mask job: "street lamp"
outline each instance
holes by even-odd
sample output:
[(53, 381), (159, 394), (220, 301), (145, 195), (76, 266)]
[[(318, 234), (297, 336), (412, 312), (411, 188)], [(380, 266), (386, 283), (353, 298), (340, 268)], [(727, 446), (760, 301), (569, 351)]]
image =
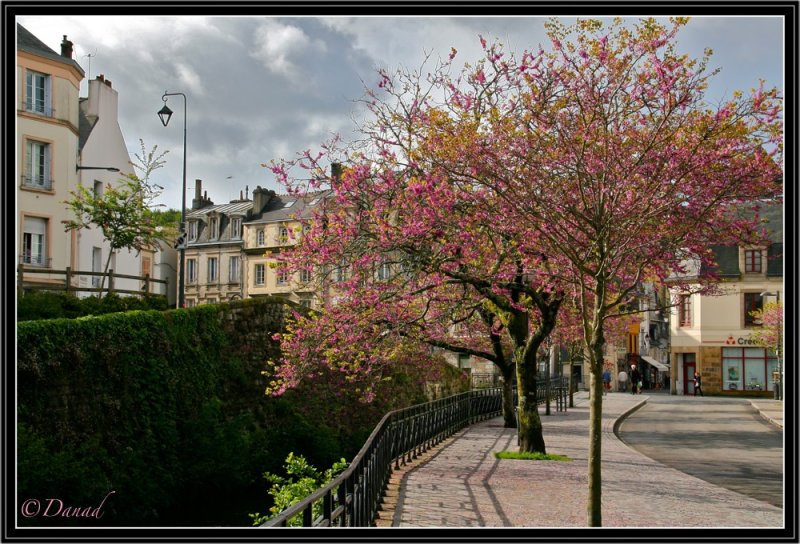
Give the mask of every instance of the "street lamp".
[[(777, 389), (775, 392), (775, 400), (782, 400), (782, 379), (781, 356), (780, 354), (781, 350), (781, 330), (778, 326), (776, 348), (777, 370), (778, 376)], [(775, 296), (776, 300), (776, 304), (779, 304), (780, 300), (779, 298), (780, 294), (777, 290), (775, 293), (766, 291), (760, 293), (760, 297), (771, 296)]]
[[(163, 108), (157, 113), (163, 125), (166, 127), (173, 113), (166, 104), (168, 96), (182, 96), (184, 103), (184, 139), (183, 148), (184, 153), (183, 162), (183, 171), (181, 215), (180, 230), (179, 237), (185, 233), (186, 193), (186, 158), (187, 154), (186, 141), (186, 95), (183, 93), (169, 93), (166, 90), (162, 97), (164, 104)], [(180, 259), (178, 279), (178, 307), (183, 309), (185, 302), (184, 290), (185, 272), (185, 246), (181, 244), (180, 251)]]

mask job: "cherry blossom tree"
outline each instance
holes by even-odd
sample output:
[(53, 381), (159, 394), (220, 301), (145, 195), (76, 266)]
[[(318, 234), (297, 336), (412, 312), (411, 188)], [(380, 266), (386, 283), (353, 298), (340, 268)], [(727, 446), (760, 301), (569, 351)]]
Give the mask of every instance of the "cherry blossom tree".
[[(332, 143), (317, 157), (307, 153), (295, 161), (273, 163), (272, 169), (291, 191), (317, 190), (327, 179), (335, 196), (288, 260), (327, 279), (345, 268), (350, 275), (331, 288), (339, 300), (358, 301), (377, 334), (437, 324), (443, 330), (463, 316), (479, 316), (478, 307), (489, 312), (494, 332), (501, 331), (510, 345), (516, 366), (522, 451), (545, 451), (538, 412), (526, 394), (535, 390), (535, 357), (540, 345), (554, 327), (564, 298), (575, 300), (584, 355), (590, 366), (590, 436), (588, 525), (601, 526), (602, 357), (609, 326), (643, 281), (664, 282), (680, 289), (713, 290), (712, 244), (757, 243), (764, 239), (754, 215), (740, 212), (782, 197), (782, 101), (776, 89), (757, 88), (712, 105), (704, 93), (715, 72), (707, 69), (711, 51), (699, 60), (677, 52), (677, 35), (688, 19), (675, 18), (665, 25), (646, 18), (631, 28), (618, 19), (607, 27), (597, 20), (580, 20), (570, 27), (551, 19), (546, 25), (552, 48), (521, 52), (519, 58), (480, 38), (486, 56), (454, 73), (455, 49), (432, 70), (381, 72), (379, 83), (364, 99), (371, 115), (359, 129), (364, 138), (343, 149)], [(349, 167), (341, 177), (326, 175), (322, 160), (340, 160)], [(288, 174), (294, 164), (310, 170), (312, 179), (300, 182)], [(392, 273), (384, 277), (378, 272), (387, 262)]]

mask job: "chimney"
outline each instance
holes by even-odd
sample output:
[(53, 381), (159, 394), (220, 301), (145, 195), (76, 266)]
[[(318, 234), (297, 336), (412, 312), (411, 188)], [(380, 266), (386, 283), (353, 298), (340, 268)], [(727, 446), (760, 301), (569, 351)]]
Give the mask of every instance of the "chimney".
[(195, 197), (192, 201), (192, 209), (198, 209), (203, 207), (202, 194), (202, 179), (196, 179)]
[(258, 186), (253, 192), (253, 214), (256, 215), (262, 213), (268, 204), (275, 195), (274, 191), (261, 188), (262, 187)]
[(339, 181), (342, 173), (342, 167), (341, 163), (331, 163), (331, 176), (335, 181)]
[(67, 36), (63, 34), (63, 39), (61, 43), (61, 55), (67, 58), (72, 59), (73, 55), (73, 42), (67, 40)]

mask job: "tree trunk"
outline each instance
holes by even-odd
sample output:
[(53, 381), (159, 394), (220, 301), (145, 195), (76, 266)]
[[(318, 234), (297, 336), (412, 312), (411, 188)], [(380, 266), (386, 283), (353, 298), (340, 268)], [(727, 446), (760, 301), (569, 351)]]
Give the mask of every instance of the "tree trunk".
[(518, 397), (518, 408), (519, 436), (520, 441), (519, 452), (531, 452), (546, 453), (543, 431), (536, 398), (536, 371), (535, 364), (530, 365), (518, 363), (517, 368)]
[(504, 428), (515, 428), (517, 424), (516, 417), (514, 410), (515, 407), (513, 393), (513, 385), (516, 378), (512, 367), (510, 367), (502, 370), (503, 374), (502, 395), (502, 407), (504, 423)]
[(602, 345), (592, 345), (591, 350), (592, 354), (590, 360), (590, 405), (588, 473), (589, 493), (587, 511), (589, 527), (602, 527), (601, 497), (602, 421), (602, 405), (603, 399), (602, 390), (603, 386), (602, 379)]

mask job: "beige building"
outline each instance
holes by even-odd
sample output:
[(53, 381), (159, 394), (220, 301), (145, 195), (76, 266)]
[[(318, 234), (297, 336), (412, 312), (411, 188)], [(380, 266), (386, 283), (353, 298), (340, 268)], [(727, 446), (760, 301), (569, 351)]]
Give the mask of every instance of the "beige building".
[(693, 376), (696, 370), (701, 376), (703, 392), (731, 395), (772, 395), (773, 386), (772, 373), (777, 367), (776, 351), (755, 345), (751, 333), (761, 325), (751, 315), (752, 311), (762, 308), (766, 301), (784, 300), (782, 222), (782, 208), (774, 205), (761, 212), (768, 222), (771, 243), (764, 247), (714, 246), (725, 295), (719, 296), (706, 296), (682, 293), (673, 289), (671, 293), (675, 306), (670, 317), (671, 354), (672, 358), (671, 376), (676, 394), (694, 394)]
[(254, 209), (262, 210), (244, 222), (244, 253), (246, 257), (246, 266), (244, 270), (245, 297), (254, 297), (272, 295), (282, 296), (305, 307), (318, 308), (322, 303), (321, 295), (326, 289), (317, 285), (315, 275), (312, 271), (289, 274), (276, 258), (279, 253), (296, 244), (303, 233), (303, 222), (312, 219), (315, 210), (319, 208), (328, 195), (327, 190), (302, 196), (277, 195), (273, 192), (259, 187), (253, 192)]
[[(15, 248), (19, 264), (29, 269), (63, 271), (68, 267), (75, 269), (77, 265), (77, 237), (75, 233), (65, 233), (62, 221), (69, 219), (69, 212), (63, 203), (77, 184), (77, 164), (79, 153), (79, 87), (85, 71), (72, 59), (72, 43), (64, 37), (60, 54), (53, 51), (23, 27), (17, 24), (17, 63), (16, 86), (17, 127), (16, 160), (17, 234)], [(25, 284), (63, 284), (65, 277), (64, 273), (24, 275)]]

